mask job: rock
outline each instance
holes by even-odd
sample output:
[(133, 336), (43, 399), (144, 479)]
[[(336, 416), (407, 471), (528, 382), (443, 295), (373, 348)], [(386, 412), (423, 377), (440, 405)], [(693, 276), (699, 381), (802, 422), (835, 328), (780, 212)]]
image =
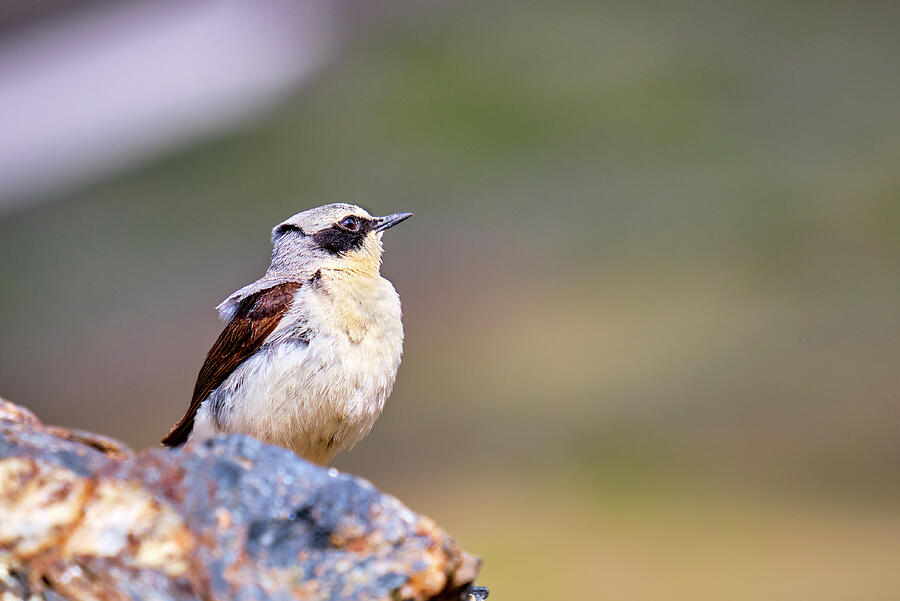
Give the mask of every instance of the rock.
[(467, 553), (429, 518), (418, 515), (364, 480), (310, 464), (288, 451), (241, 436), (227, 436), (177, 450), (153, 449), (136, 454), (121, 443), (103, 436), (43, 425), (32, 413), (0, 398), (0, 599), (143, 600), (233, 599), (238, 600), (428, 600), (460, 599), (469, 593), (481, 564)]

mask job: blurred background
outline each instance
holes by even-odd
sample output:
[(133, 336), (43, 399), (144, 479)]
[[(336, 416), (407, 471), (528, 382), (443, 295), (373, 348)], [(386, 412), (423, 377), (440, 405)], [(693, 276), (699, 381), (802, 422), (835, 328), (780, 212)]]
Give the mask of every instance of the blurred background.
[(491, 599), (895, 600), (900, 589), (900, 79), (900, 5), (892, 2), (465, 2), (221, 0), (113, 3), (96, 0), (13, 1), (0, 9), (0, 394), (35, 411), (46, 422), (108, 433), (138, 448), (153, 447), (183, 413), (204, 355), (222, 327), (212, 307), (234, 290), (259, 277), (269, 262), (269, 228), (292, 213), (330, 201), (356, 202), (376, 213), (413, 210), (416, 218), (387, 235), (384, 271), (403, 297), (407, 347), (394, 392), (372, 435), (336, 462), (431, 516), (485, 560), (480, 582), (492, 588)]

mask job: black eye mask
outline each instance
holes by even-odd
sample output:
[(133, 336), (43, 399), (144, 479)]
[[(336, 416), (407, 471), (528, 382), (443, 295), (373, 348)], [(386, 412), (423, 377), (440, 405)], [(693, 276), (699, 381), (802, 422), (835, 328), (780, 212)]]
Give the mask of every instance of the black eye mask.
[(337, 224), (314, 233), (311, 237), (319, 247), (333, 254), (338, 254), (358, 250), (362, 245), (367, 234), (377, 225), (376, 221), (360, 217), (356, 217), (358, 228), (355, 232), (342, 225), (346, 218)]

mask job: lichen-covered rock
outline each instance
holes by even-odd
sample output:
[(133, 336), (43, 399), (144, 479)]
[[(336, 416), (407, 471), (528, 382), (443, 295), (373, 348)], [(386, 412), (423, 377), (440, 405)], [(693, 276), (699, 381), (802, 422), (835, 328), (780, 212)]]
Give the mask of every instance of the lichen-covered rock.
[(0, 399), (0, 599), (142, 600), (221, 599), (395, 600), (460, 599), (467, 594), (479, 570), (479, 561), (468, 554), (430, 519), (414, 513), (394, 498), (381, 493), (364, 480), (309, 464), (290, 452), (243, 436), (222, 437), (174, 451), (157, 449), (135, 454), (116, 440), (41, 424), (29, 411)]

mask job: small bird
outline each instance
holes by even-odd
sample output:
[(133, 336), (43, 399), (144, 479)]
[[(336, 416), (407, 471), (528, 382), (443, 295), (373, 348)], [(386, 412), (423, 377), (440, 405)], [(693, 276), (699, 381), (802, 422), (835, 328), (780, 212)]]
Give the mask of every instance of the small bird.
[(391, 392), (401, 360), (403, 337), (400, 299), (392, 284), (380, 275), (383, 232), (411, 217), (413, 213), (399, 213), (377, 218), (353, 204), (335, 203), (300, 212), (272, 229), (273, 253), (265, 276), (235, 292), (217, 307), (220, 317), (229, 323), (211, 348), (200, 371), (188, 411), (161, 442), (169, 447), (223, 433), (241, 433), (290, 449), (310, 461), (324, 466), (338, 451), (354, 445), (369, 433)]

